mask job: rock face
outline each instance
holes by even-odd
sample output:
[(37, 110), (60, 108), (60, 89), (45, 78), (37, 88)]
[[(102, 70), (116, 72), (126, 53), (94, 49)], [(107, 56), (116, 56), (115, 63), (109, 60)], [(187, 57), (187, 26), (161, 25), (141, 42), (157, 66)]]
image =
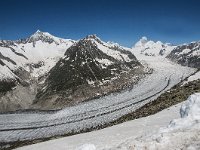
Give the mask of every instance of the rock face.
[(74, 105), (81, 102), (113, 92), (120, 90), (132, 84), (138, 80), (142, 76), (143, 72), (143, 68), (134, 55), (129, 51), (125, 50), (125, 48), (112, 44), (103, 42), (99, 38), (94, 35), (90, 35), (85, 38), (80, 40), (72, 45), (65, 53), (65, 56), (61, 59), (58, 62), (50, 71), (47, 78), (37, 94), (37, 98), (34, 102), (36, 108), (55, 109), (64, 107)]
[(196, 68), (200, 68), (200, 42), (191, 42), (193, 43), (181, 45), (176, 47), (167, 57), (168, 58), (184, 66), (187, 66)]

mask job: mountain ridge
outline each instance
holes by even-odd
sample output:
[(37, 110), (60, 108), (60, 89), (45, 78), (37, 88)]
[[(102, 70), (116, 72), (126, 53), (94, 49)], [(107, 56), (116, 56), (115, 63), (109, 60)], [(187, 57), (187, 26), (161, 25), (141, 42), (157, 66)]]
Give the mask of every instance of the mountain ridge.
[[(111, 92), (117, 91), (125, 87), (136, 81), (141, 77), (137, 77), (138, 79), (133, 80), (136, 75), (142, 74), (142, 66), (131, 52), (125, 50), (120, 47), (110, 45), (104, 42), (99, 38), (95, 35), (89, 35), (84, 38), (74, 43), (71, 47), (67, 49), (63, 58), (51, 69), (47, 78), (39, 91), (37, 95), (38, 100), (34, 101), (36, 108), (41, 106), (47, 109), (54, 107), (61, 107), (66, 106), (66, 103), (73, 105), (89, 99), (97, 97), (102, 96)], [(48, 101), (53, 102), (49, 105)]]
[[(70, 98), (64, 102), (63, 93), (67, 93), (67, 98), (74, 94), (73, 99), (77, 99), (77, 103), (93, 98), (101, 96), (124, 88), (132, 83), (137, 81), (140, 77), (134, 76), (137, 74), (143, 74), (142, 66), (131, 52), (126, 48), (115, 43), (108, 43), (103, 41), (95, 35), (89, 35), (84, 38), (77, 41), (61, 39), (54, 36), (46, 32), (36, 31), (34, 34), (25, 39), (14, 41), (6, 41), (4, 40), (0, 41), (0, 59), (1, 63), (0, 68), (2, 68), (0, 72), (1, 81), (2, 85), (7, 89), (2, 88), (0, 91), (3, 92), (0, 101), (1, 105), (0, 109), (11, 110), (29, 108), (33, 103), (38, 104), (41, 109), (46, 106), (41, 99), (47, 97), (47, 102), (44, 100), (48, 105), (49, 101), (49, 96), (52, 101), (52, 105), (56, 103), (59, 109), (61, 105), (65, 106), (74, 102)], [(82, 92), (82, 95), (78, 92), (76, 92), (78, 88), (84, 88), (87, 90)], [(89, 91), (94, 91), (86, 97), (83, 93)], [(47, 92), (42, 90), (47, 86)], [(53, 100), (51, 97), (52, 95), (47, 93), (53, 93)], [(3, 69), (8, 72), (1, 72)], [(54, 105), (50, 107), (54, 110)], [(25, 99), (30, 96), (29, 100)], [(12, 105), (8, 101), (12, 101)], [(7, 73), (11, 76), (6, 76)], [(9, 94), (14, 92), (16, 94)], [(5, 79), (9, 77), (6, 81)]]

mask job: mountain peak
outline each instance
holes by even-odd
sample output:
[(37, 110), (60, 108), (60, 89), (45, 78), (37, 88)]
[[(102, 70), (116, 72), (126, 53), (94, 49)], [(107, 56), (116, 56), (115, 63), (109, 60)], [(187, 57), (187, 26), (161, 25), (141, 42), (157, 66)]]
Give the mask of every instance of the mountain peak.
[(100, 43), (102, 44), (103, 42), (99, 37), (98, 38), (96, 34), (91, 34), (93, 35), (88, 35), (84, 38), (79, 41), (88, 41)]
[(135, 47), (143, 47), (148, 41), (147, 37), (143, 36), (135, 45)]
[(142, 41), (148, 41), (148, 38), (145, 36), (144, 36), (139, 40)]
[(137, 49), (139, 52), (149, 56), (155, 56), (160, 55), (164, 56), (168, 54), (169, 54), (169, 52), (175, 47), (170, 45), (172, 44), (167, 43), (164, 43), (160, 41), (158, 41), (148, 40), (147, 37), (142, 37), (133, 47), (132, 49)]
[(87, 35), (84, 39), (88, 40), (92, 40), (101, 41), (101, 39), (95, 34), (91, 34), (93, 35)]
[(41, 31), (39, 29), (34, 33), (40, 33)]
[(86, 38), (92, 38), (93, 39), (98, 38), (96, 34), (91, 34), (93, 35), (87, 35)]
[(157, 45), (162, 46), (163, 45), (167, 45), (161, 42), (162, 41), (157, 41), (149, 40), (147, 37), (143, 36), (135, 45), (134, 47), (152, 47), (153, 45), (153, 47)]
[(38, 30), (32, 35), (31, 36), (32, 38), (45, 37), (51, 37), (52, 39), (53, 36), (47, 32), (43, 32), (39, 30)]
[(41, 40), (41, 41), (50, 43), (55, 42), (57, 44), (59, 44), (60, 40), (61, 39), (54, 36), (47, 32), (43, 32), (39, 30), (38, 30), (28, 38), (28, 42), (33, 42)]

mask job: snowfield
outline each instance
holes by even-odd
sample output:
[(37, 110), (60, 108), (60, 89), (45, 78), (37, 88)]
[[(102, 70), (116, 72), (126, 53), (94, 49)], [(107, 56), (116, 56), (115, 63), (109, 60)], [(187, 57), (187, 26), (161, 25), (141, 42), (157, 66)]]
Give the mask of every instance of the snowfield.
[(131, 150), (129, 149), (145, 150), (147, 149), (152, 150), (163, 149), (161, 150), (178, 149), (182, 149), (195, 150), (200, 149), (200, 93), (197, 93), (189, 97), (187, 101), (180, 103), (162, 111), (154, 115), (130, 121), (111, 127), (96, 131), (91, 132), (49, 141), (24, 147), (18, 148), (18, 150), (47, 150), (50, 148), (53, 150), (66, 150), (64, 149), (73, 150), (112, 150)]
[(115, 93), (101, 98), (77, 105), (77, 106), (65, 108), (65, 109), (52, 113), (44, 112), (25, 113), (11, 114), (0, 114), (0, 142), (11, 142), (16, 141), (31, 140), (35, 139), (55, 136), (60, 135), (67, 134), (73, 131), (77, 132), (89, 128), (99, 126), (117, 119), (124, 115), (132, 112), (150, 101), (155, 99), (162, 93), (169, 89), (173, 86), (181, 81), (186, 77), (193, 73), (195, 69), (180, 66), (162, 57), (153, 57), (136, 54), (136, 57), (145, 65), (149, 67), (154, 69), (153, 73), (147, 76), (143, 79), (129, 91), (124, 91), (120, 93)]

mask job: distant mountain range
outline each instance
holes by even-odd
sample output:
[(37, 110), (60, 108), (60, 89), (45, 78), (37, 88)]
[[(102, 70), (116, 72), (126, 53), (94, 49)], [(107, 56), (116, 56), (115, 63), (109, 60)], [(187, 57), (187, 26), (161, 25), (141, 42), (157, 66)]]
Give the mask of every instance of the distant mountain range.
[(168, 55), (176, 46), (171, 45), (173, 44), (167, 43), (162, 43), (161, 41), (157, 41), (155, 42), (151, 40), (148, 40), (147, 37), (143, 37), (131, 48), (133, 49), (133, 53), (136, 52), (138, 52), (147, 56), (162, 56), (164, 57)]
[(147, 39), (146, 37), (142, 37), (132, 48), (132, 52), (134, 53), (138, 53), (143, 54), (147, 56), (160, 56), (165, 57), (184, 66), (187, 66), (196, 68), (200, 68), (200, 42), (192, 42), (188, 44), (184, 44), (176, 46), (169, 43), (163, 43), (160, 41), (155, 42)]

